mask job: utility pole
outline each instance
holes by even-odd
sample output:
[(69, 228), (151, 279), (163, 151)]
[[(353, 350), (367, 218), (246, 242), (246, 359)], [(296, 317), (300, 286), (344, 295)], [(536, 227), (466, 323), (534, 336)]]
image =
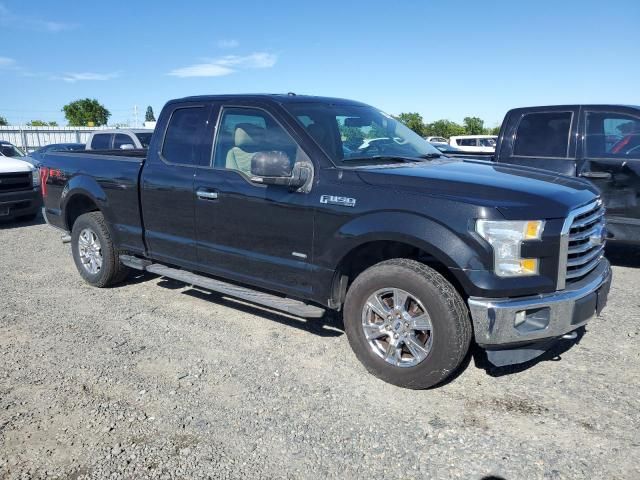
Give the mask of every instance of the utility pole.
[(134, 128), (137, 128), (138, 126), (138, 109), (137, 105), (134, 105)]

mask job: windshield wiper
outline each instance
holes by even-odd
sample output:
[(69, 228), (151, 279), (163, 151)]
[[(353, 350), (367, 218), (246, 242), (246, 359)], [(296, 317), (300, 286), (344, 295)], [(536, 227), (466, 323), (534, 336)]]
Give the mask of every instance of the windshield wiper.
[(440, 158), (444, 156), (444, 154), (440, 153), (426, 153), (428, 154), (423, 154), (419, 155), (419, 158), (424, 159), (431, 159)]
[(349, 162), (353, 161), (357, 162), (370, 161), (397, 161), (407, 163), (413, 163), (422, 161), (422, 157), (418, 158), (414, 157), (396, 156), (382, 155), (378, 155), (374, 156), (370, 156), (352, 157), (344, 158), (342, 162)]

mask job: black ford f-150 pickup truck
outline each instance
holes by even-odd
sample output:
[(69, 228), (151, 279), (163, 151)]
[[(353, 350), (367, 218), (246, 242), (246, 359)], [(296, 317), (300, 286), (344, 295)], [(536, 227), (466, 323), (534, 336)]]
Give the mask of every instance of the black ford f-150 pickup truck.
[(48, 223), (67, 232), (78, 271), (88, 283), (102, 288), (124, 279), (129, 268), (144, 270), (304, 317), (321, 317), (326, 309), (341, 310), (348, 339), (359, 360), (376, 376), (402, 387), (423, 388), (438, 384), (454, 372), (467, 353), (472, 339), (487, 350), (490, 362), (499, 365), (530, 360), (561, 338), (569, 338), (606, 304), (611, 277), (609, 262), (603, 257), (604, 211), (597, 190), (589, 182), (528, 168), (448, 158), (390, 116), (364, 104), (349, 100), (291, 95), (194, 96), (169, 102), (162, 112), (147, 153), (142, 151), (70, 152), (46, 154), (42, 167), (44, 210)]
[(600, 189), (607, 213), (607, 237), (612, 240), (640, 244), (640, 107), (619, 105), (555, 105), (512, 109), (507, 113), (503, 122), (494, 158), (497, 162), (529, 166), (588, 179)]

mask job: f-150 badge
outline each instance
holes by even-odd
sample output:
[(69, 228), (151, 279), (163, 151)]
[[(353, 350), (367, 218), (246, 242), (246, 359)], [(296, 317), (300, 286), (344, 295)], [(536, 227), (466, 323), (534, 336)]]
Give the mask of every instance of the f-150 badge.
[(354, 198), (338, 196), (330, 195), (322, 195), (320, 198), (320, 203), (325, 204), (331, 204), (340, 206), (351, 207), (355, 207), (356, 203), (356, 199)]

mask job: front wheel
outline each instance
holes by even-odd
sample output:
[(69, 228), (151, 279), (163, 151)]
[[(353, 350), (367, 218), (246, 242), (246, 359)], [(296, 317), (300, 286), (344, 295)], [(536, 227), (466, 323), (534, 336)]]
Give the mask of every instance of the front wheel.
[(451, 375), (458, 367), (468, 351), (471, 339), (471, 325), (466, 305), (454, 287), (441, 275), (431, 268), (417, 261), (406, 259), (392, 259), (372, 266), (357, 277), (349, 289), (344, 305), (344, 323), (349, 342), (357, 357), (370, 372), (385, 381), (402, 387), (416, 389), (428, 388), (438, 384)]

